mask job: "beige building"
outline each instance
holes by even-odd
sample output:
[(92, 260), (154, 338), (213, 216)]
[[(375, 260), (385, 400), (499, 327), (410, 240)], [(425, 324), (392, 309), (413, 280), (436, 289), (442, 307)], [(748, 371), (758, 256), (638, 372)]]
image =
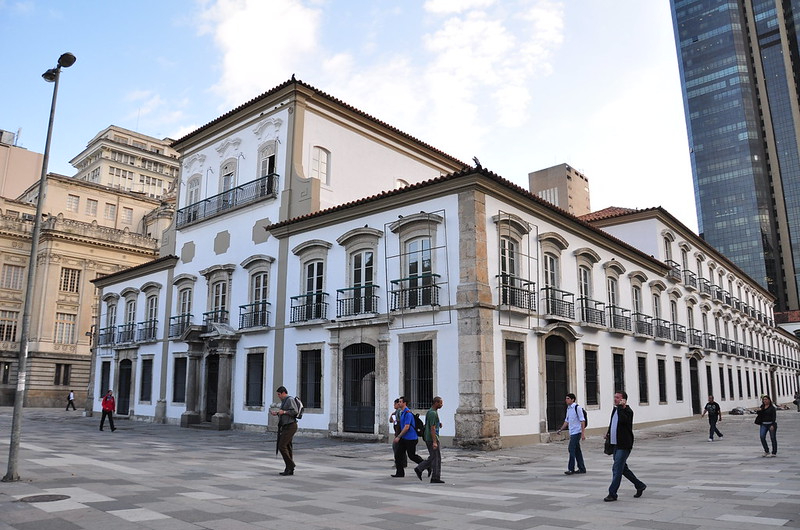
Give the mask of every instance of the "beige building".
[(566, 163), (529, 173), (529, 187), (530, 191), (541, 198), (574, 215), (579, 216), (591, 213), (589, 185), (587, 177)]
[(89, 142), (84, 150), (69, 162), (77, 169), (76, 179), (104, 185), (116, 189), (144, 194), (154, 198), (164, 198), (170, 195), (175, 181), (179, 174), (178, 153), (169, 146), (174, 141), (168, 138), (161, 140), (120, 127), (111, 125), (99, 133)]
[[(161, 200), (130, 191), (109, 187), (51, 173), (47, 176), (35, 290), (32, 294), (29, 354), (29, 383), (26, 402), (28, 406), (63, 406), (68, 390), (74, 390), (79, 398), (85, 394), (89, 379), (91, 352), (91, 333), (98, 309), (97, 291), (89, 280), (152, 260), (157, 255), (161, 234), (171, 221), (173, 208)], [(18, 199), (0, 198), (0, 406), (13, 403), (16, 388), (19, 342), (26, 280), (38, 185), (38, 181), (22, 193)]]
[(15, 144), (16, 135), (11, 132), (0, 130), (0, 197), (16, 197), (32, 184), (38, 181), (41, 172), (43, 155), (17, 146)]

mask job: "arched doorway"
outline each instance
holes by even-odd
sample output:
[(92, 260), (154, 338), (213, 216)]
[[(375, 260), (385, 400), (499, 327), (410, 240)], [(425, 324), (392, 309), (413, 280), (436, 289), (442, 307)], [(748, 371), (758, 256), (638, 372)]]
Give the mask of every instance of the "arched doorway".
[(565, 397), (568, 392), (567, 371), (567, 344), (561, 337), (551, 336), (545, 340), (546, 399), (547, 407), (546, 411), (547, 431), (557, 430), (563, 423), (565, 415)]
[(125, 359), (119, 362), (119, 368), (118, 387), (116, 405), (116, 413), (120, 415), (128, 415), (130, 407), (130, 399), (132, 375), (132, 361), (129, 359)]
[(217, 411), (218, 380), (219, 368), (219, 357), (217, 354), (207, 355), (205, 370), (206, 377), (205, 384), (206, 399), (205, 400), (205, 421), (211, 421), (213, 416)]
[(693, 414), (700, 414), (702, 410), (701, 405), (698, 368), (697, 360), (693, 358), (689, 360), (690, 368), (690, 376), (691, 398), (692, 408)]
[(343, 351), (344, 396), (343, 421), (343, 430), (347, 432), (373, 433), (375, 429), (375, 348), (368, 344), (361, 343), (346, 347)]

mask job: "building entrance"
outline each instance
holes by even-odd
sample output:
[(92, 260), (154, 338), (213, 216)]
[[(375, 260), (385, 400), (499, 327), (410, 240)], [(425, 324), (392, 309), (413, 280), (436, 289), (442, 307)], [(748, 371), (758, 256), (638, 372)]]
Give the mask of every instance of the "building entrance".
[(547, 407), (546, 411), (547, 431), (555, 431), (562, 425), (565, 415), (565, 396), (569, 391), (567, 387), (567, 366), (566, 343), (561, 337), (551, 336), (545, 340), (546, 396)]
[(213, 416), (217, 411), (218, 384), (219, 362), (219, 356), (215, 354), (206, 357), (206, 374), (205, 389), (206, 393), (205, 408), (205, 421), (211, 421)]
[(690, 376), (691, 398), (693, 415), (702, 413), (701, 404), (699, 382), (698, 367), (696, 359), (690, 359), (689, 363), (690, 365)]
[(132, 362), (128, 359), (124, 359), (119, 364), (118, 390), (116, 404), (116, 413), (120, 415), (128, 415), (130, 408), (130, 400), (132, 373)]
[(371, 433), (375, 432), (375, 350), (373, 346), (361, 343), (346, 347), (343, 351), (343, 387), (343, 400), (344, 404), (343, 417), (343, 428), (345, 432)]

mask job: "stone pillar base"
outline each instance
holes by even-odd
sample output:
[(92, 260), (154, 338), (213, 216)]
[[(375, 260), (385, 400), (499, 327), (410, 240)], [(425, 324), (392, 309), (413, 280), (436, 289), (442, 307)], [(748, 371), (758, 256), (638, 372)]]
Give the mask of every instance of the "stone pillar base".
[(211, 423), (212, 427), (216, 430), (230, 430), (232, 422), (230, 414), (220, 413), (215, 413), (211, 419)]
[(159, 400), (156, 405), (155, 414), (155, 422), (163, 424), (166, 423), (166, 412), (167, 408), (166, 401), (162, 400)]
[(453, 445), (457, 447), (482, 450), (497, 450), (503, 447), (499, 435), (499, 414), (495, 409), (480, 411), (465, 411), (457, 410), (455, 417), (456, 435), (453, 439)]
[(192, 411), (187, 411), (182, 414), (180, 420), (180, 427), (188, 427), (191, 425), (198, 424), (201, 422), (200, 413)]

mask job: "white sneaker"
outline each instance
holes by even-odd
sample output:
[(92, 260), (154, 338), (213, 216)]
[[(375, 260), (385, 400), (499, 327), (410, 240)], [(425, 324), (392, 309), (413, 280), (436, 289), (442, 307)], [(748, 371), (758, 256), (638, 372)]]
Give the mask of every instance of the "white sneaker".
[(709, 438), (708, 441), (709, 442), (713, 442), (713, 438)]
[(778, 455), (774, 454), (769, 454), (768, 456), (772, 458), (774, 458)]
[(766, 452), (761, 456), (764, 457), (769, 457), (770, 455), (770, 453), (766, 453)]

